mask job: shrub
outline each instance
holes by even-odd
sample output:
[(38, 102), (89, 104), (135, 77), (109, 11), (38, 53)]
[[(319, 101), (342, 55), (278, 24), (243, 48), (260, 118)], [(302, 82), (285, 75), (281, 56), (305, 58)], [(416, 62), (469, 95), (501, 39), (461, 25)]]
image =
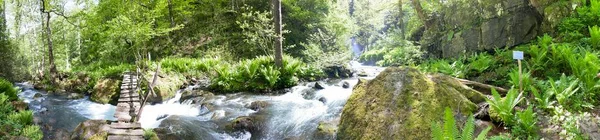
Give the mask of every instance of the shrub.
[(43, 134), (39, 126), (35, 125), (29, 125), (31, 126), (24, 127), (22, 130), (22, 136), (24, 136), (32, 140), (41, 140), (43, 138)]
[(144, 129), (144, 138), (147, 140), (158, 140), (158, 136), (157, 135), (153, 129)]
[(17, 90), (14, 88), (12, 83), (5, 79), (0, 77), (0, 93), (4, 93), (2, 94), (7, 95), (8, 100), (13, 101), (13, 100), (17, 100), (18, 98), (17, 94)]
[(592, 47), (596, 48), (600, 48), (600, 27), (596, 26), (592, 26), (594, 27), (589, 27), (590, 39), (590, 43), (592, 46)]
[[(436, 122), (432, 123), (432, 128), (431, 126), (432, 134), (432, 139), (435, 140), (473, 140), (474, 133), (475, 129), (475, 120), (473, 116), (469, 114), (467, 121), (462, 128), (462, 132), (459, 132), (458, 128), (457, 127), (456, 122), (451, 109), (450, 108), (446, 108), (444, 118), (444, 123), (442, 128), (439, 123)], [(491, 127), (489, 127), (484, 130), (477, 136), (476, 140), (484, 140), (487, 134), (491, 129)]]
[(501, 120), (494, 120), (497, 121), (502, 121), (505, 125), (509, 126), (513, 126), (515, 123), (513, 110), (515, 106), (517, 106), (522, 99), (522, 93), (518, 93), (518, 91), (513, 88), (510, 89), (506, 95), (507, 96), (503, 99), (500, 95), (496, 90), (492, 88), (491, 93), (492, 91), (493, 98), (491, 99), (485, 98), (487, 102), (490, 106), (490, 117), (491, 115), (493, 120), (495, 118)]
[(214, 68), (217, 75), (213, 79), (211, 87), (214, 89), (227, 92), (244, 91), (265, 91), (289, 87), (296, 85), (299, 79), (297, 76), (303, 71), (300, 69), (306, 65), (299, 60), (298, 60), (289, 56), (284, 56), (283, 59), (281, 68), (277, 68), (274, 64), (274, 60), (273, 56), (261, 56), (253, 59), (240, 61), (237, 65), (231, 66), (227, 64), (223, 64)]
[[(529, 91), (525, 88), (531, 86), (534, 80), (531, 76), (531, 72), (529, 72), (526, 70), (522, 70), (526, 72), (524, 72), (521, 74), (519, 74), (519, 70), (518, 69), (514, 69), (509, 73), (510, 81), (509, 81), (513, 86), (518, 87), (520, 88), (518, 89), (522, 89), (525, 91)], [(522, 86), (524, 87), (519, 87)], [(519, 82), (520, 81), (522, 82)], [(520, 83), (522, 84), (519, 84)]]
[(28, 110), (29, 111), (22, 111), (13, 113), (8, 116), (8, 119), (13, 122), (16, 122), (23, 125), (29, 125), (33, 123), (33, 115), (32, 111)]
[(468, 58), (469, 62), (470, 62), (468, 67), (470, 71), (475, 71), (479, 73), (481, 73), (488, 69), (490, 66), (494, 66), (496, 62), (496, 60), (490, 55), (486, 53), (483, 53), (474, 55), (473, 56)]
[(537, 136), (538, 136), (537, 131), (538, 130), (536, 125), (537, 121), (536, 115), (533, 110), (533, 106), (529, 106), (525, 111), (520, 111), (516, 113), (517, 123), (518, 124), (512, 127), (512, 132), (517, 138), (528, 139), (538, 139)]

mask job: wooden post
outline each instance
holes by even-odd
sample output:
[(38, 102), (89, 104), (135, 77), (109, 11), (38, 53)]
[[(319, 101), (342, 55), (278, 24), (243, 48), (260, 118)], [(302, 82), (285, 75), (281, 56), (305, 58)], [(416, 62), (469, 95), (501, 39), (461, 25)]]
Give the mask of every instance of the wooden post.
[(522, 75), (522, 68), (521, 61), (519, 58), (518, 62), (519, 72), (519, 91), (522, 92), (523, 92), (523, 88)]

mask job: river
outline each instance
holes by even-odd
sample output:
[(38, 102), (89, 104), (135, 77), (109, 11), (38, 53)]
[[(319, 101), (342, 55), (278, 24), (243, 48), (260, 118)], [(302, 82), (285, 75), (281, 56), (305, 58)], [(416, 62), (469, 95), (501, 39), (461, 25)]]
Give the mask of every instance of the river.
[[(323, 122), (338, 123), (344, 105), (352, 93), (352, 87), (358, 82), (358, 78), (354, 78), (326, 80), (320, 82), (325, 83), (324, 88), (318, 90), (309, 85), (315, 83), (306, 83), (290, 88), (285, 94), (270, 96), (247, 93), (240, 93), (228, 94), (184, 100), (180, 100), (182, 93), (192, 90), (193, 86), (178, 91), (175, 97), (163, 103), (145, 106), (140, 121), (143, 127), (147, 129), (156, 128), (161, 128), (187, 139), (335, 139), (331, 137), (326, 137), (316, 134), (318, 123)], [(89, 97), (72, 100), (65, 97), (48, 94), (43, 91), (35, 90), (29, 83), (18, 83), (17, 85), (22, 91), (18, 96), (29, 104), (30, 108), (33, 112), (37, 122), (41, 124), (46, 136), (50, 136), (58, 130), (65, 130), (72, 131), (79, 123), (89, 119), (95, 119), (116, 120), (113, 116), (116, 107), (109, 104), (100, 104), (89, 101)], [(255, 125), (261, 130), (256, 132), (227, 132), (224, 127), (231, 121), (240, 116), (253, 116), (256, 120)], [(367, 79), (374, 78), (383, 68), (379, 67), (365, 66), (353, 61), (350, 65), (357, 71), (364, 71), (368, 74)], [(270, 105), (256, 112), (246, 107), (254, 101), (265, 101)], [(341, 86), (343, 82), (348, 82), (351, 86), (345, 89)]]

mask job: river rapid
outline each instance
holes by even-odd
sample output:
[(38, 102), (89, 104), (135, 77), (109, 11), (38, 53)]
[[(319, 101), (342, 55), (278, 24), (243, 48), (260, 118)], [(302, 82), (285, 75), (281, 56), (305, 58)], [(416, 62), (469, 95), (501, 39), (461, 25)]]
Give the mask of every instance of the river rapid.
[[(344, 105), (352, 93), (352, 88), (358, 81), (357, 77), (343, 79), (332, 79), (322, 81), (324, 89), (314, 89), (314, 82), (306, 83), (287, 89), (286, 93), (279, 95), (261, 95), (250, 93), (235, 93), (193, 98), (182, 100), (182, 93), (187, 92), (193, 92), (194, 85), (178, 91), (175, 97), (162, 103), (144, 106), (140, 122), (145, 129), (158, 128), (186, 139), (297, 139), (333, 139), (335, 137), (319, 135), (315, 132), (320, 122), (335, 124), (339, 123), (342, 110)], [(54, 135), (58, 131), (72, 131), (79, 123), (89, 119), (116, 120), (113, 116), (116, 107), (109, 104), (100, 104), (89, 101), (89, 97), (72, 100), (63, 96), (59, 96), (36, 90), (28, 83), (18, 83), (17, 85), (21, 90), (19, 97), (29, 104), (30, 109), (34, 111), (35, 121), (42, 126), (46, 137)], [(260, 130), (255, 132), (234, 132), (226, 131), (225, 126), (240, 116), (252, 116), (255, 120), (254, 124)], [(353, 61), (350, 65), (358, 72), (365, 72), (368, 76), (360, 78), (371, 79), (385, 68), (380, 67), (365, 66)], [(263, 101), (269, 103), (267, 107), (257, 111), (247, 108), (254, 101)], [(341, 85), (349, 82), (349, 88), (345, 88)]]

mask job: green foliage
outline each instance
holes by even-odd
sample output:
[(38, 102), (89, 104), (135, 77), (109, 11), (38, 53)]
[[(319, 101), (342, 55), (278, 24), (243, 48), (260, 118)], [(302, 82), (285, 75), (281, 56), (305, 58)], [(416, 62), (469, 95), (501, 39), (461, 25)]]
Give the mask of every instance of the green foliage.
[(490, 55), (486, 53), (482, 53), (474, 55), (473, 56), (468, 58), (468, 59), (470, 63), (468, 65), (469, 70), (473, 70), (479, 73), (481, 73), (483, 72), (492, 66), (493, 66), (496, 64), (496, 60)]
[(39, 126), (35, 125), (29, 125), (31, 126), (24, 127), (22, 131), (22, 135), (32, 140), (41, 140), (43, 138), (43, 134)]
[[(0, 135), (0, 139), (8, 139), (12, 136), (24, 136), (31, 139), (38, 140), (42, 139), (43, 133), (40, 131), (38, 126), (33, 125), (33, 115), (32, 111), (24, 111), (16, 112), (16, 111), (11, 104), (11, 100), (9, 98), (6, 94), (0, 94), (0, 125), (4, 129), (0, 129), (0, 134), (10, 134), (6, 136), (4, 135)], [(13, 130), (9, 132), (1, 132), (7, 130)]]
[(322, 79), (326, 77), (326, 74), (320, 69), (315, 66), (311, 65), (307, 65), (309, 66), (303, 67), (301, 68), (297, 76), (303, 80), (310, 81), (316, 81)]
[(403, 40), (401, 34), (394, 32), (380, 39), (374, 44), (373, 49), (370, 50), (361, 55), (360, 60), (363, 62), (374, 62), (380, 66), (395, 66), (410, 65), (418, 63), (422, 58), (425, 52), (421, 51), (421, 47), (417, 45), (414, 45), (410, 42)]
[(466, 66), (462, 61), (458, 60), (451, 63), (447, 60), (433, 60), (420, 65), (419, 66), (420, 69), (424, 71), (431, 72), (437, 72), (441, 73), (460, 78), (464, 78), (466, 74), (465, 72)]
[[(509, 82), (514, 86), (524, 90), (524, 91), (528, 91), (527, 87), (530, 87), (532, 84), (534, 80), (531, 75), (531, 72), (526, 71), (528, 70), (522, 70), (526, 72), (524, 72), (521, 74), (520, 74), (518, 69), (513, 69), (509, 74), (510, 80)], [(521, 83), (523, 87), (520, 87), (520, 83)]]
[[(432, 131), (432, 139), (435, 140), (473, 140), (474, 133), (475, 129), (475, 119), (471, 114), (468, 118), (467, 121), (462, 128), (462, 132), (457, 127), (456, 122), (452, 111), (449, 107), (445, 109), (444, 122), (443, 127), (440, 127), (440, 124), (437, 122), (432, 123), (431, 129)], [(476, 138), (476, 140), (484, 140), (491, 127), (488, 127), (479, 134)]]
[(204, 59), (188, 58), (174, 58), (168, 57), (170, 58), (165, 58), (160, 61), (161, 67), (164, 71), (170, 71), (182, 73), (186, 75), (197, 76), (201, 76), (203, 73), (208, 72), (219, 63), (220, 63), (220, 59), (214, 59), (208, 58), (210, 59), (202, 58)]
[(16, 88), (12, 86), (14, 85), (9, 81), (0, 77), (0, 93), (2, 93), (8, 97), (8, 100), (16, 100), (18, 99), (17, 92)]
[(10, 120), (17, 123), (24, 125), (29, 125), (33, 123), (33, 116), (32, 111), (19, 111), (21, 112), (16, 112), (9, 115), (8, 118)]
[(516, 113), (517, 125), (513, 126), (512, 129), (512, 134), (516, 136), (517, 138), (528, 139), (537, 139), (538, 134), (537, 133), (538, 128), (537, 128), (536, 124), (537, 122), (536, 113), (534, 113), (533, 108), (532, 106), (529, 106), (526, 110), (522, 111), (520, 111)]
[(157, 135), (153, 129), (144, 129), (144, 138), (147, 140), (158, 140), (158, 136)]
[[(531, 91), (535, 98), (535, 100), (538, 106), (539, 107), (543, 109), (549, 109), (556, 101), (553, 100), (554, 92), (542, 92), (538, 91), (535, 87), (530, 87)], [(542, 86), (544, 86), (543, 84)]]
[[(227, 92), (244, 91), (266, 91), (288, 87), (296, 85), (299, 80), (298, 76), (312, 76), (323, 73), (312, 70), (302, 71), (305, 64), (298, 60), (289, 56), (284, 56), (282, 63), (284, 65), (280, 68), (277, 68), (274, 64), (273, 56), (262, 56), (248, 60), (244, 60), (233, 66), (226, 64), (216, 66), (215, 71), (217, 75), (213, 78), (211, 88)], [(314, 75), (310, 75), (311, 72)]]
[(596, 48), (600, 48), (600, 27), (596, 26), (592, 26), (594, 27), (589, 27), (590, 39), (590, 43), (592, 46), (592, 47)]
[(500, 120), (494, 120), (497, 121), (502, 121), (505, 125), (510, 126), (516, 125), (516, 121), (514, 119), (514, 114), (513, 110), (515, 106), (517, 106), (522, 99), (522, 93), (518, 93), (517, 89), (512, 88), (509, 90), (505, 97), (506, 98), (502, 98), (498, 92), (494, 89), (492, 88), (491, 93), (492, 91), (493, 99), (489, 99), (485, 98), (490, 107), (491, 112), (495, 112), (497, 116)]

